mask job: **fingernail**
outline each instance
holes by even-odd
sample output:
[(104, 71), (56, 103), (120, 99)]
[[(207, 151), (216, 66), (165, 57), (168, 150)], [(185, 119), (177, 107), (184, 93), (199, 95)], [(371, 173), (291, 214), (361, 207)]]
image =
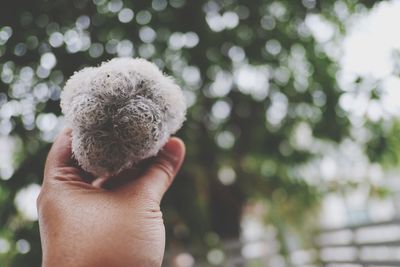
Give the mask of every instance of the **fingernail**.
[(164, 146), (160, 152), (160, 155), (166, 157), (168, 161), (172, 164), (174, 168), (180, 163), (182, 156), (184, 152), (184, 146), (181, 140), (177, 138), (171, 138)]
[(61, 132), (62, 132), (66, 135), (68, 136), (72, 136), (72, 129), (67, 127), (66, 127), (64, 128), (63, 128)]

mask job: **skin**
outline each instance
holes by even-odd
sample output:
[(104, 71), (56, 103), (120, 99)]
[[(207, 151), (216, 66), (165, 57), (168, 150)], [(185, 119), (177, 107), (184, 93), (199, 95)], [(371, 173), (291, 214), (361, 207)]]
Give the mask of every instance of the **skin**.
[(160, 208), (160, 203), (164, 194), (171, 184), (183, 161), (185, 150), (183, 142), (177, 138), (171, 138), (157, 156), (143, 164), (138, 168), (126, 171), (108, 181), (91, 177), (76, 165), (72, 159), (71, 148), (71, 130), (64, 130), (56, 139), (48, 155), (44, 172), (44, 179), (41, 191), (37, 201), (40, 231), (43, 254), (43, 267), (63, 267), (67, 266), (84, 267), (110, 267), (132, 267), (136, 266), (145, 267), (161, 266), (165, 245), (165, 229)]

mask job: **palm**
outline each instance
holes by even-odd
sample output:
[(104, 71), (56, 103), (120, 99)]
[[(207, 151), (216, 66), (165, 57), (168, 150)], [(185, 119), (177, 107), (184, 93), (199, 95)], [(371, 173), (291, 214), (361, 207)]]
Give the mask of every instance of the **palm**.
[[(50, 263), (46, 264), (45, 259), (50, 256), (58, 258), (57, 266), (80, 266), (77, 262), (85, 263), (85, 266), (161, 266), (165, 244), (165, 230), (160, 209), (160, 203), (162, 196), (172, 181), (173, 170), (160, 160), (151, 163), (151, 168), (144, 168), (143, 172), (133, 171), (127, 172), (111, 179), (109, 183), (105, 184), (94, 182), (90, 183), (82, 170), (71, 165), (69, 155), (65, 164), (54, 166), (50, 158), (46, 164), (45, 179), (39, 199), (38, 204), (42, 242), (44, 254), (44, 265), (53, 265)], [(74, 259), (73, 265), (68, 259)], [(178, 168), (183, 158), (181, 158), (179, 163)]]

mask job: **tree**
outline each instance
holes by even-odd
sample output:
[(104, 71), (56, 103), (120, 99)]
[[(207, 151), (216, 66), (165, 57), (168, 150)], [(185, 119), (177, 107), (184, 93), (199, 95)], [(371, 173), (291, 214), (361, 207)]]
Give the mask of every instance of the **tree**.
[(239, 0), (209, 1), (162, 0), (144, 1), (99, 0), (69, 1), (30, 1), (16, 0), (2, 7), (0, 25), (0, 68), (2, 72), (0, 87), (0, 133), (15, 138), (18, 150), (15, 155), (16, 168), (11, 177), (4, 177), (0, 182), (0, 216), (2, 224), (0, 235), (14, 246), (17, 240), (25, 239), (31, 244), (29, 253), (22, 256), (13, 249), (0, 256), (1, 261), (11, 266), (40, 265), (40, 250), (37, 223), (25, 220), (18, 212), (12, 201), (19, 190), (32, 183), (40, 184), (44, 161), (52, 139), (62, 121), (59, 105), (59, 93), (66, 79), (75, 71), (85, 66), (94, 65), (116, 56), (141, 56), (153, 61), (167, 73), (175, 77), (185, 91), (190, 106), (187, 121), (178, 135), (184, 139), (188, 148), (187, 161), (163, 203), (170, 244), (189, 244), (198, 248), (206, 249), (204, 236), (213, 231), (222, 239), (237, 238), (239, 234), (241, 210), (246, 202), (261, 198), (272, 206), (270, 219), (277, 225), (298, 217), (317, 204), (321, 192), (296, 172), (296, 167), (312, 159), (314, 155), (300, 139), (309, 132), (314, 139), (338, 142), (349, 135), (350, 124), (338, 102), (342, 92), (334, 79), (338, 65), (320, 46), (304, 21), (308, 15), (315, 14), (331, 22), (339, 34), (343, 29), (343, 24), (336, 16), (333, 7), (337, 2), (352, 12), (361, 6), (370, 6), (376, 1), (287, 1)]

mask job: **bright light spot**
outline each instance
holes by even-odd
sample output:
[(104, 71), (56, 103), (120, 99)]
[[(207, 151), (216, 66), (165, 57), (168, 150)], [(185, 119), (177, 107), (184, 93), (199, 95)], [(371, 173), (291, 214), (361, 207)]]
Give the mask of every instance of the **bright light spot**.
[(382, 87), (386, 89), (385, 90), (381, 99), (382, 99), (382, 103), (384, 103), (384, 105), (382, 105), (383, 110), (391, 114), (400, 114), (400, 78), (395, 76), (390, 76), (384, 80)]
[(139, 55), (140, 56), (144, 58), (149, 58), (153, 56), (155, 52), (155, 48), (153, 44), (141, 44), (139, 47), (138, 51)]
[(177, 255), (175, 259), (175, 263), (176, 267), (190, 267), (194, 266), (195, 261), (193, 257), (193, 256), (188, 253), (181, 253)]
[(69, 30), (65, 32), (64, 37), (64, 41), (71, 52), (75, 52), (79, 51), (81, 44), (80, 38), (78, 32), (77, 32), (74, 30)]
[(285, 16), (287, 10), (283, 3), (279, 2), (275, 2), (271, 3), (268, 9), (270, 13), (271, 14), (276, 17), (276, 18), (281, 19)]
[(229, 131), (223, 131), (217, 135), (216, 138), (216, 142), (218, 146), (224, 149), (228, 149), (232, 148), (235, 142), (235, 138), (233, 134)]
[(278, 84), (282, 86), (285, 86), (288, 82), (291, 76), (290, 70), (287, 68), (283, 66), (281, 66), (274, 70), (274, 71), (273, 75), (274, 79), (277, 83)]
[(317, 90), (312, 93), (313, 98), (313, 102), (315, 106), (321, 107), (325, 105), (326, 103), (326, 94), (321, 90)]
[(31, 248), (31, 247), (28, 241), (24, 239), (21, 239), (17, 241), (16, 244), (17, 251), (22, 254), (25, 254), (29, 252)]
[(38, 217), (37, 212), (36, 201), (41, 189), (41, 187), (37, 184), (31, 184), (26, 187), (23, 188), (17, 192), (14, 202), (20, 214), (26, 219), (32, 221), (36, 221)]
[(7, 102), (7, 95), (4, 93), (0, 93), (0, 106), (1, 106), (5, 103)]
[(206, 17), (206, 21), (211, 30), (215, 32), (219, 32), (225, 29), (232, 29), (236, 27), (239, 23), (239, 17), (235, 12), (229, 11), (226, 12), (222, 15), (215, 11), (208, 11)]
[(150, 12), (146, 10), (142, 10), (137, 13), (136, 19), (137, 23), (143, 25), (147, 24), (151, 21), (152, 17), (152, 16)]
[(49, 38), (49, 42), (52, 47), (59, 47), (63, 44), (64, 36), (59, 32), (53, 32), (50, 36)]
[(87, 29), (90, 25), (90, 19), (87, 15), (83, 15), (79, 17), (76, 21), (76, 27), (79, 29)]
[(0, 153), (0, 177), (2, 180), (6, 180), (10, 179), (14, 172), (14, 167), (13, 169), (14, 161), (14, 155), (16, 148), (17, 144), (16, 139), (10, 136), (6, 135), (0, 137), (0, 146), (2, 150), (2, 153)]
[(330, 22), (325, 19), (320, 15), (316, 14), (309, 14), (306, 16), (305, 23), (306, 25), (310, 30), (316, 40), (320, 43), (324, 43), (332, 39), (334, 35), (336, 30), (334, 25)]
[(275, 93), (271, 95), (271, 100), (272, 104), (271, 105), (267, 110), (266, 114), (267, 122), (272, 125), (274, 126), (278, 126), (286, 116), (287, 115), (288, 107), (288, 101), (287, 97), (283, 94), (279, 92), (275, 92)]
[(225, 167), (221, 167), (218, 172), (218, 178), (219, 180), (222, 184), (227, 186), (232, 184), (235, 182), (236, 178), (236, 173), (232, 168), (228, 166), (223, 166)]
[(54, 68), (57, 62), (56, 58), (54, 54), (50, 52), (47, 52), (41, 56), (40, 63), (42, 67), (49, 70), (53, 68)]
[(260, 66), (243, 65), (234, 70), (234, 80), (237, 85), (239, 90), (243, 93), (252, 95), (253, 98), (257, 100), (263, 100), (268, 95), (269, 89), (269, 71), (266, 67)]
[(134, 16), (134, 12), (131, 9), (127, 8), (123, 8), (118, 14), (118, 18), (120, 22), (124, 23), (128, 23), (132, 20)]
[(182, 33), (178, 32), (175, 32), (170, 35), (168, 44), (171, 49), (178, 50), (182, 48), (185, 44), (184, 36)]
[(337, 172), (337, 167), (338, 169), (337, 163), (333, 158), (329, 157), (324, 157), (321, 162), (320, 166), (321, 174), (322, 177), (327, 179), (330, 180), (336, 178)]
[(4, 45), (12, 35), (13, 33), (12, 28), (8, 26), (5, 26), (0, 29), (0, 45)]
[(47, 84), (45, 83), (38, 83), (33, 89), (33, 94), (39, 101), (44, 102), (48, 100), (50, 95), (50, 92)]
[(368, 105), (366, 114), (370, 121), (375, 122), (379, 121), (383, 116), (383, 112), (380, 104), (379, 101), (375, 100), (371, 100)]
[(190, 107), (195, 104), (197, 98), (195, 93), (191, 91), (186, 90), (184, 91), (183, 91), (186, 102), (187, 107)]
[(167, 6), (167, 1), (165, 0), (153, 0), (152, 3), (152, 8), (156, 11), (160, 11), (164, 10)]
[(75, 53), (79, 51), (81, 47), (81, 41), (79, 36), (78, 33), (72, 30), (68, 30), (64, 35), (64, 41), (67, 45), (67, 51), (71, 53)]
[(210, 88), (210, 92), (211, 96), (216, 97), (221, 97), (225, 96), (231, 91), (233, 83), (233, 78), (231, 73), (229, 72), (223, 71), (219, 71), (216, 75), (214, 82), (211, 84)]
[(260, 23), (262, 28), (264, 28), (266, 30), (271, 30), (275, 28), (276, 24), (275, 18), (271, 16), (267, 15), (266, 15), (262, 17)]
[(112, 39), (108, 41), (105, 46), (107, 53), (112, 54), (118, 53), (117, 52), (117, 50), (118, 40), (114, 39)]
[(139, 34), (139, 38), (145, 43), (151, 43), (155, 40), (156, 36), (156, 33), (151, 27), (145, 26), (141, 28), (140, 27)]
[(176, 8), (180, 8), (185, 4), (186, 0), (170, 0), (169, 3), (172, 7)]
[(27, 47), (25, 43), (19, 43), (15, 46), (14, 50), (14, 54), (17, 56), (21, 56), (25, 55), (25, 54), (27, 51)]
[[(0, 134), (5, 135), (11, 134), (10, 133), (13, 128), (13, 124), (9, 121), (11, 120), (4, 119), (6, 120), (0, 120)], [(1, 174), (6, 179), (10, 178), (11, 172), (9, 172)], [(6, 170), (7, 172), (7, 169)]]
[(80, 31), (72, 30), (73, 29), (66, 31), (64, 35), (64, 42), (66, 43), (67, 47), (67, 51), (70, 53), (75, 53), (79, 51), (84, 51), (90, 48), (91, 40), (88, 32), (84, 31)]
[(282, 48), (280, 42), (274, 39), (272, 39), (266, 42), (266, 48), (267, 52), (274, 56), (278, 55), (281, 51)]
[(34, 73), (33, 69), (31, 67), (27, 66), (23, 67), (22, 67), (19, 74), (20, 79), (26, 82), (28, 82), (32, 80)]
[(200, 72), (198, 68), (194, 66), (189, 66), (184, 68), (182, 73), (182, 77), (188, 85), (195, 85), (199, 83), (201, 79), (200, 74)]
[(21, 113), (21, 109), (20, 102), (16, 100), (12, 100), (7, 102), (0, 107), (0, 118), (10, 119), (12, 116), (16, 116), (20, 114)]
[(228, 118), (229, 115), (231, 110), (230, 103), (229, 105), (226, 101), (220, 100), (213, 104), (211, 111), (213, 117), (219, 120), (223, 120), (227, 118)]
[(250, 241), (249, 243), (251, 243), (251, 241), (254, 241), (258, 240), (266, 234), (265, 224), (258, 218), (252, 214), (246, 214), (248, 215), (244, 216), (241, 222), (242, 233), (241, 234), (244, 241)]
[(296, 44), (291, 47), (289, 60), (288, 61), (289, 68), (294, 78), (294, 88), (299, 92), (304, 92), (308, 90), (309, 84), (309, 78), (313, 72), (313, 68), (310, 62), (308, 61), (305, 50), (303, 46), (298, 44)]
[(4, 254), (8, 252), (10, 249), (10, 245), (9, 241), (3, 238), (0, 238), (0, 254)]
[(9, 67), (6, 65), (4, 65), (4, 66), (1, 73), (1, 79), (4, 83), (9, 84), (13, 81), (14, 77), (13, 69)]
[(223, 29), (224, 31), (225, 26), (222, 18), (221, 15), (216, 12), (208, 12), (206, 16), (206, 21), (211, 30), (215, 32), (221, 32)]
[(100, 57), (103, 53), (104, 52), (104, 48), (102, 44), (100, 43), (93, 43), (90, 48), (89, 50), (89, 54), (92, 58), (96, 58)]
[(195, 47), (198, 43), (199, 39), (198, 35), (194, 32), (180, 33), (182, 32), (174, 32), (174, 33), (170, 35), (168, 42), (170, 48), (174, 50), (178, 50), (184, 47), (191, 48)]
[(123, 6), (123, 2), (120, 0), (112, 0), (108, 3), (107, 7), (110, 12), (116, 13), (121, 10)]
[(42, 113), (40, 114), (39, 114), (36, 120), (36, 124), (39, 129), (44, 132), (48, 132), (53, 131), (56, 127), (58, 123), (58, 119), (56, 115), (52, 113)]
[(349, 10), (347, 4), (343, 1), (336, 1), (334, 4), (334, 10), (336, 14), (339, 19), (344, 20), (348, 18), (349, 14)]
[(222, 21), (226, 28), (228, 29), (232, 29), (236, 27), (239, 23), (239, 18), (237, 14), (235, 12), (227, 11), (222, 16)]
[(133, 44), (131, 41), (127, 40), (123, 40), (118, 43), (116, 50), (119, 57), (128, 57), (133, 55), (134, 54), (133, 47), (134, 49)]
[(230, 59), (234, 62), (240, 62), (244, 60), (246, 56), (245, 53), (245, 52), (242, 47), (238, 46), (232, 46), (228, 51), (228, 55)]
[(225, 256), (222, 250), (218, 249), (211, 249), (207, 254), (207, 259), (211, 264), (216, 265), (221, 265), (225, 259)]
[(244, 245), (241, 252), (244, 257), (250, 259), (259, 258), (265, 255), (266, 250), (266, 246), (264, 242), (253, 242), (255, 243), (251, 243)]
[(188, 48), (192, 48), (196, 46), (199, 42), (199, 38), (197, 34), (194, 32), (188, 32), (184, 35), (185, 41), (185, 46)]
[(301, 122), (295, 127), (291, 142), (296, 148), (304, 150), (308, 150), (310, 147), (312, 143), (313, 139), (312, 130), (309, 124), (305, 122)]

